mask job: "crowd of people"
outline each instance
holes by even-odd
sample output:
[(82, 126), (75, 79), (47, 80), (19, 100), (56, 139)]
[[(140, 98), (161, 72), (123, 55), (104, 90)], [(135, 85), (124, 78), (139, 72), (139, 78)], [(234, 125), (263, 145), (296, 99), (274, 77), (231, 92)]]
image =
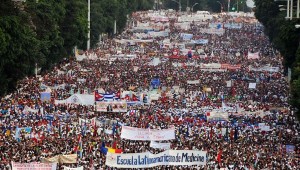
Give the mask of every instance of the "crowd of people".
[[(299, 154), (299, 123), (288, 103), (289, 91), (288, 80), (285, 75), (281, 55), (274, 49), (263, 32), (263, 28), (251, 15), (231, 14), (195, 14), (191, 16), (170, 11), (153, 12), (153, 11), (133, 13), (124, 32), (111, 39), (103, 39), (95, 49), (83, 52), (79, 51), (74, 58), (69, 58), (61, 62), (51, 71), (40, 76), (29, 77), (19, 82), (17, 91), (2, 98), (0, 104), (0, 169), (4, 170), (11, 169), (11, 162), (27, 163), (32, 162), (42, 162), (46, 159), (59, 155), (78, 154), (76, 163), (59, 165), (57, 169), (82, 166), (86, 169), (118, 169), (106, 165), (106, 155), (103, 151), (103, 146), (121, 149), (122, 153), (140, 153), (144, 152), (159, 153), (165, 150), (150, 147), (150, 141), (138, 141), (121, 138), (122, 126), (156, 129), (167, 129), (175, 126), (175, 140), (163, 141), (170, 143), (173, 150), (198, 150), (207, 152), (206, 165), (182, 166), (159, 166), (145, 169), (264, 169), (300, 169)], [(119, 100), (136, 103), (127, 105), (127, 112), (97, 111), (97, 105), (78, 104), (77, 101), (66, 103), (56, 102), (68, 98), (75, 94), (93, 95), (98, 92), (102, 94), (119, 94)], [(49, 101), (42, 99), (41, 93), (46, 91), (51, 94)], [(224, 117), (211, 117), (212, 112), (220, 112)], [(29, 131), (17, 131), (23, 127), (30, 127)], [(87, 125), (86, 120), (93, 120), (97, 123)], [(153, 79), (159, 80), (158, 84), (153, 85)], [(121, 95), (126, 91), (130, 91), (130, 95)]]

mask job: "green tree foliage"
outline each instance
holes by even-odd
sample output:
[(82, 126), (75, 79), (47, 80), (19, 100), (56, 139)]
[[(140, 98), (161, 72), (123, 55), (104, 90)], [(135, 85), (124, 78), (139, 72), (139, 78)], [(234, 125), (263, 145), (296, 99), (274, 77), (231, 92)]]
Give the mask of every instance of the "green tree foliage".
[(1, 43), (0, 48), (1, 63), (0, 68), (0, 85), (1, 83), (0, 93), (4, 94), (13, 90), (16, 85), (17, 81), (18, 80), (25, 77), (27, 75), (32, 73), (34, 69), (34, 64), (37, 56), (36, 55), (39, 49), (39, 42), (36, 38), (36, 34), (32, 31), (28, 25), (23, 24), (19, 17), (15, 16), (4, 16), (0, 18), (0, 39)]
[[(300, 30), (295, 28), (295, 25), (300, 22), (300, 19), (287, 20), (285, 19), (286, 11), (281, 12), (279, 9), (279, 4), (273, 0), (255, 0), (256, 9), (255, 10), (255, 15), (259, 21), (263, 24), (265, 28), (265, 32), (268, 36), (270, 40), (274, 45), (280, 52), (284, 57), (284, 65), (287, 70), (288, 67), (292, 68), (291, 99), (290, 101), (293, 106), (297, 108), (299, 114), (300, 104), (300, 48), (299, 44), (300, 40)], [(285, 1), (282, 5), (286, 4)]]
[(25, 8), (26, 11), (30, 16), (32, 23), (37, 34), (37, 36), (40, 41), (41, 46), (40, 47), (40, 59), (38, 63), (45, 68), (49, 68), (53, 64), (59, 61), (63, 57), (64, 51), (64, 40), (61, 34), (61, 30), (59, 25), (64, 19), (66, 11), (65, 8), (65, 1), (55, 0), (39, 0), (38, 3), (34, 0), (26, 1)]
[(295, 53), (296, 59), (292, 72), (292, 76), (291, 91), (292, 96), (291, 100), (291, 104), (298, 109), (297, 115), (298, 113), (298, 118), (300, 118), (300, 110), (299, 112), (300, 106), (300, 43), (299, 45), (296, 54)]
[(65, 3), (65, 7), (66, 11), (65, 16), (61, 23), (59, 23), (60, 27), (61, 35), (63, 37), (64, 41), (64, 46), (65, 54), (63, 55), (69, 55), (72, 53), (75, 46), (78, 46), (78, 48), (82, 49), (86, 48), (87, 36), (88, 28), (87, 11), (88, 13), (87, 6), (87, 1), (79, 0), (67, 0)]

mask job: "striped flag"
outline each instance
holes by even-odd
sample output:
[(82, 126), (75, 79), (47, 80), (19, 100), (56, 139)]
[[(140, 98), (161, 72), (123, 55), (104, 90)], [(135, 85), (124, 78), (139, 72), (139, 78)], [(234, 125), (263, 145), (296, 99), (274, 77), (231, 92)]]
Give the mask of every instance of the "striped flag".
[(104, 96), (99, 93), (98, 90), (95, 90), (94, 94), (95, 100), (96, 101), (103, 101), (104, 100)]
[(103, 100), (101, 101), (109, 101), (107, 102), (111, 101), (115, 101), (121, 99), (119, 97), (114, 94), (116, 93), (100, 93), (101, 96), (103, 96)]
[(103, 100), (106, 101), (114, 101), (115, 95), (114, 93), (107, 93), (103, 94), (100, 94), (103, 96)]
[(202, 96), (202, 100), (205, 100), (207, 97), (206, 92), (203, 92), (201, 98)]

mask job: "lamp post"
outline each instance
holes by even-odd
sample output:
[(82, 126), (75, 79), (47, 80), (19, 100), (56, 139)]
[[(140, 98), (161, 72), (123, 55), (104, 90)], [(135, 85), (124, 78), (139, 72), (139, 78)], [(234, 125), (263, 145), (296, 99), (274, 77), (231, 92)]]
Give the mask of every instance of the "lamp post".
[(230, 0), (228, 0), (228, 12), (230, 12)]
[(177, 3), (179, 6), (179, 12), (181, 12), (181, 7), (182, 9), (181, 4), (181, 0), (179, 0), (179, 2), (175, 0), (172, 0), (172, 1)]
[(220, 4), (221, 12), (222, 14), (223, 10), (223, 6), (221, 2), (219, 1), (216, 2)]
[(37, 68), (37, 63), (35, 63), (35, 77), (37, 77), (38, 67)]
[(186, 12), (188, 12), (190, 10), (189, 7), (189, 0), (187, 0)]
[(285, 9), (285, 5), (279, 5), (279, 10), (282, 11), (287, 10), (286, 20), (287, 19), (288, 19), (292, 20), (293, 18), (293, 16), (294, 8), (296, 8), (296, 18), (300, 19), (299, 18), (300, 12), (300, 0), (297, 0), (296, 4), (297, 3), (294, 7), (294, 4), (294, 0), (273, 0), (276, 2), (285, 2), (285, 1), (287, 2), (286, 7)]
[(87, 50), (91, 49), (90, 48), (90, 0), (88, 0), (88, 32), (87, 39), (88, 37), (87, 44)]
[(235, 5), (237, 5), (237, 12), (238, 10), (238, 3), (235, 3), (234, 5), (233, 3), (232, 10), (235, 10)]
[(291, 2), (290, 7), (290, 18), (292, 21), (293, 13), (293, 0), (291, 0), (290, 4)]
[(158, 2), (159, 4), (158, 0), (155, 0), (154, 3), (153, 9), (156, 10), (158, 10)]
[(300, 0), (297, 0), (297, 6), (296, 17), (299, 18), (300, 12)]
[(193, 10), (194, 6), (198, 5), (198, 3), (195, 3), (192, 7), (191, 9), (193, 14)]

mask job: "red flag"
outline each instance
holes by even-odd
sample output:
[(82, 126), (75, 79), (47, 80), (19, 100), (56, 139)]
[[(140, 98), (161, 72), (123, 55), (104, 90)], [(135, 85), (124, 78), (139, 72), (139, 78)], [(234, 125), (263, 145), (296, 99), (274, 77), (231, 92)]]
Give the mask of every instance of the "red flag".
[(221, 163), (222, 150), (220, 149), (218, 154), (217, 155), (217, 159), (218, 163)]
[(122, 153), (122, 149), (115, 149), (115, 153)]
[(125, 98), (126, 101), (129, 101), (130, 99), (129, 95), (126, 95)]
[(207, 112), (206, 116), (210, 116), (210, 112)]
[(115, 149), (117, 148), (117, 144), (115, 140), (112, 144), (112, 148)]
[(117, 96), (115, 97), (120, 99), (121, 97), (121, 90), (119, 90), (116, 94), (115, 96)]
[(132, 94), (132, 101), (138, 101), (138, 99), (136, 95)]
[(95, 98), (95, 101), (101, 101), (103, 98), (103, 96), (99, 94), (98, 90), (95, 90), (94, 94)]
[(78, 149), (78, 145), (75, 145), (73, 149), (74, 152), (76, 152), (80, 149)]

